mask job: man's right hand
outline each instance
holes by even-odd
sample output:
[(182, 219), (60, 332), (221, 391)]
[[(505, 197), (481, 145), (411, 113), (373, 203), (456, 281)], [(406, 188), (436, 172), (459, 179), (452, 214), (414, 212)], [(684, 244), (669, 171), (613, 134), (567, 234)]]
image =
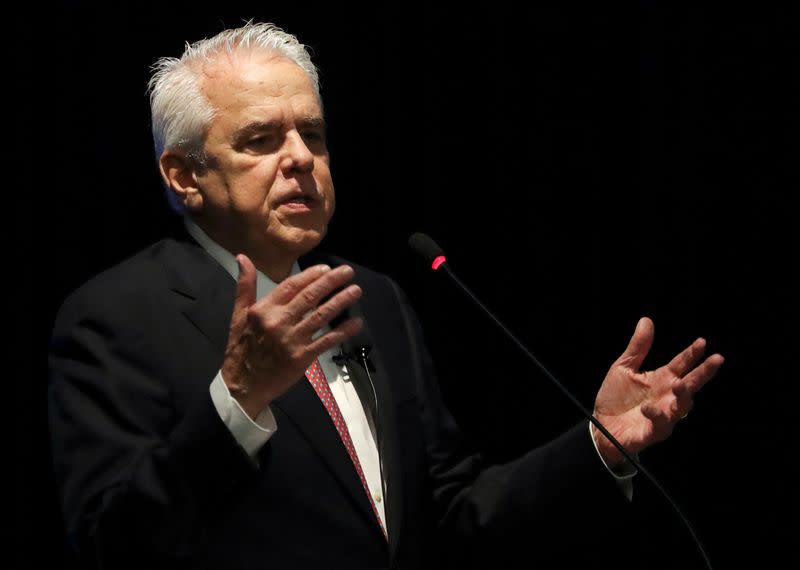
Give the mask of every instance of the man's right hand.
[(229, 337), (222, 368), (223, 379), (231, 393), (250, 417), (254, 418), (271, 402), (283, 394), (304, 375), (305, 371), (319, 354), (355, 335), (362, 327), (361, 319), (353, 317), (316, 339), (311, 339), (315, 333), (361, 297), (362, 291), (358, 285), (350, 285), (319, 306), (320, 301), (353, 279), (354, 271), (348, 266), (340, 266), (334, 269), (321, 265), (311, 267), (282, 281), (272, 292), (256, 303), (256, 269), (248, 257), (241, 254), (236, 257), (239, 267), (239, 275)]

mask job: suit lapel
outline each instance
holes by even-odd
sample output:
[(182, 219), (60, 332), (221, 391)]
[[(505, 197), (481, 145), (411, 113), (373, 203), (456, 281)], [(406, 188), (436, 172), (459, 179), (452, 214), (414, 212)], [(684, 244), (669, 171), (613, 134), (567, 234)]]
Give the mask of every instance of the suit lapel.
[[(359, 316), (364, 320), (364, 326), (353, 344), (370, 347), (366, 364), (359, 358), (348, 360), (347, 367), (353, 379), (363, 406), (371, 412), (375, 421), (382, 476), (385, 482), (386, 496), (385, 510), (389, 532), (389, 545), (392, 552), (396, 549), (402, 520), (402, 484), (398, 437), (395, 427), (397, 423), (395, 419), (393, 394), (389, 382), (388, 372), (384, 366), (379, 349), (371, 334), (367, 319), (362, 310), (361, 304), (357, 303), (348, 312), (345, 318)], [(374, 385), (375, 396), (372, 391)]]
[(294, 426), (299, 432), (303, 434), (311, 446), (341, 484), (358, 509), (368, 520), (378, 534), (382, 534), (360, 479), (347, 451), (327, 411), (309, 382), (303, 377), (290, 390), (272, 403)]
[(184, 241), (173, 244), (178, 250), (179, 254), (171, 256), (169, 264), (165, 267), (168, 283), (179, 309), (206, 339), (218, 356), (221, 364), (227, 342), (236, 289), (236, 283), (227, 271), (187, 235)]

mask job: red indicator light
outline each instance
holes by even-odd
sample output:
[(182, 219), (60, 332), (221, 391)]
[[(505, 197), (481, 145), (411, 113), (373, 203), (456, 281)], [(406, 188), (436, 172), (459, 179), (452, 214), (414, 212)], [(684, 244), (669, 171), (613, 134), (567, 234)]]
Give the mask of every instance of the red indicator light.
[(432, 263), (432, 268), (433, 270), (437, 270), (441, 264), (445, 263), (446, 261), (445, 256), (441, 255), (436, 257)]

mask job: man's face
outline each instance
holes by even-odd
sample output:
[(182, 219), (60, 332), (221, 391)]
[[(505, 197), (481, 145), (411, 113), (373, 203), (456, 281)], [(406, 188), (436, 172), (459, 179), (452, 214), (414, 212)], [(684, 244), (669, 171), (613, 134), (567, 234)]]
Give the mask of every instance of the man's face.
[(279, 255), (300, 256), (316, 246), (324, 236), (335, 206), (334, 189), (330, 171), (322, 111), (309, 78), (301, 68), (289, 60), (258, 53), (237, 56), (232, 60), (222, 60), (204, 69), (204, 91), (217, 113), (210, 126), (205, 144), (206, 166), (198, 175), (197, 182), (203, 196), (202, 208), (198, 218), (214, 234), (226, 236), (221, 241), (243, 252), (272, 251)]

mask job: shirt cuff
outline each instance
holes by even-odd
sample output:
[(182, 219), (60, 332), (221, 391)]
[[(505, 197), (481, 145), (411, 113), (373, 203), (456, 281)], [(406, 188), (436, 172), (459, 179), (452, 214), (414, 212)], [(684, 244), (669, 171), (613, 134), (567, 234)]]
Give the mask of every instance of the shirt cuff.
[[(609, 472), (615, 479), (620, 489), (628, 501), (632, 501), (633, 491), (633, 483), (632, 478), (637, 474), (638, 470), (625, 458), (614, 468), (609, 467), (600, 453), (592, 429), (592, 423), (588, 421), (589, 429), (589, 434), (599, 458)], [(638, 458), (638, 454), (634, 454), (634, 457)]]
[(252, 459), (256, 454), (276, 431), (277, 427), (274, 415), (268, 405), (254, 420), (242, 409), (238, 401), (232, 397), (224, 381), (220, 370), (210, 385), (210, 393), (212, 401), (223, 422), (228, 428), (236, 440)]

